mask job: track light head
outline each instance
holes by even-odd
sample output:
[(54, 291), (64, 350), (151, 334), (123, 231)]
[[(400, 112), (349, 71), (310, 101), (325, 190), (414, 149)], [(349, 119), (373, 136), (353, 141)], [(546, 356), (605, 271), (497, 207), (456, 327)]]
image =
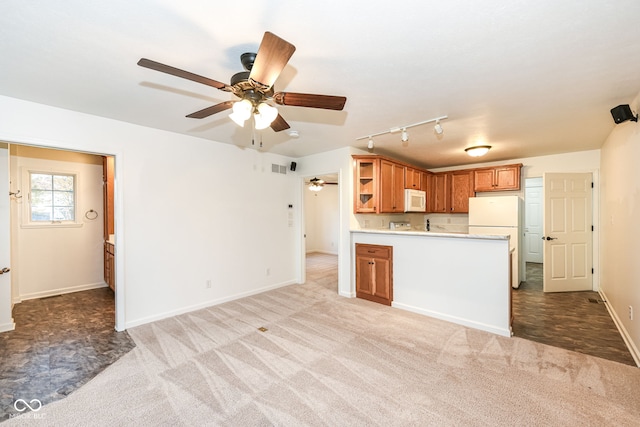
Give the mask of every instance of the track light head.
[(374, 148), (374, 142), (372, 138), (370, 138), (368, 142), (368, 146), (367, 144), (368, 149), (370, 149), (370, 150)]
[(402, 130), (402, 134), (401, 138), (402, 142), (407, 142), (409, 139), (408, 134), (406, 128), (403, 128)]
[(439, 122), (439, 120), (437, 120), (435, 126), (434, 125), (434, 130), (436, 134), (441, 135), (443, 133), (443, 129)]

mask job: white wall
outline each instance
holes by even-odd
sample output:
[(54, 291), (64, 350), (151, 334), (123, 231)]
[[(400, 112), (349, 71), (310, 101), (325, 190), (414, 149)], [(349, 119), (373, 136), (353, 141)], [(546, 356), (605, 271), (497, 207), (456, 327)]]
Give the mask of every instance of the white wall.
[(339, 226), (339, 210), (340, 206), (339, 189), (337, 185), (325, 185), (321, 191), (315, 192), (307, 190), (303, 192), (304, 196), (304, 207), (306, 243), (306, 252), (318, 252), (332, 254), (338, 254)]
[[(103, 170), (101, 157), (87, 154), (12, 145), (10, 174), (12, 185), (12, 191), (20, 190), (23, 197), (11, 199), (12, 271), (13, 302), (106, 286), (103, 271), (103, 191), (102, 178)], [(77, 181), (77, 223), (82, 226), (72, 228), (47, 226), (36, 228), (28, 227), (29, 204), (28, 200), (29, 190), (28, 171), (35, 171), (57, 173), (75, 173)], [(86, 218), (85, 213), (92, 209), (98, 214), (94, 221)]]
[[(640, 157), (640, 123), (630, 121), (616, 125), (602, 149), (601, 187), (602, 191), (601, 217), (602, 235), (602, 260), (601, 289), (627, 342), (631, 347), (637, 362), (640, 364), (640, 302), (640, 265), (637, 259), (640, 252), (640, 168), (638, 164)], [(637, 98), (631, 105), (633, 111), (638, 111), (639, 103)], [(629, 306), (634, 308), (634, 320), (629, 319)]]
[[(116, 259), (116, 282), (117, 328), (122, 329), (298, 281), (296, 266), (300, 264), (300, 216), (292, 211), (293, 221), (289, 221), (289, 203), (297, 210), (301, 199), (296, 174), (275, 174), (271, 172), (271, 163), (288, 165), (291, 159), (253, 150), (148, 128), (0, 96), (0, 114), (3, 124), (0, 130), (0, 140), (11, 142), (115, 155)], [(209, 289), (205, 288), (207, 279), (214, 285)]]

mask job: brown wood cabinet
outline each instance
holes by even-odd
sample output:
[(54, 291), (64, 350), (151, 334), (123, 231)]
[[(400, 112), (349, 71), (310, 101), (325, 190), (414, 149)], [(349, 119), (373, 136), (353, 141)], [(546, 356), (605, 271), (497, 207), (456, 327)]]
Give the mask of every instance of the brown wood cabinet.
[(114, 245), (108, 242), (105, 242), (104, 246), (104, 279), (108, 286), (115, 292), (115, 250)]
[(354, 171), (355, 175), (354, 184), (354, 213), (378, 213), (378, 185), (379, 159), (372, 157), (362, 157), (354, 158)]
[(404, 188), (408, 189), (423, 190), (423, 191), (427, 188), (423, 186), (425, 172), (421, 171), (421, 170), (409, 167), (405, 167), (404, 172), (405, 173), (404, 180)]
[(475, 197), (473, 180), (474, 176), (472, 171), (455, 171), (451, 173), (449, 201), (449, 211), (452, 213), (469, 213), (469, 197)]
[(391, 305), (393, 298), (393, 274), (392, 270), (393, 262), (393, 248), (389, 246), (362, 244), (356, 244), (356, 296), (360, 298), (387, 305)]
[(444, 172), (432, 174), (429, 178), (430, 182), (429, 184), (430, 188), (429, 195), (428, 212), (433, 213), (468, 213), (468, 198), (474, 196), (473, 185), (473, 174), (471, 170)]
[(505, 165), (488, 168), (474, 169), (474, 188), (476, 192), (501, 191), (520, 190), (520, 180), (522, 164), (515, 164), (511, 165)]
[(381, 158), (380, 163), (380, 190), (379, 194), (380, 200), (380, 213), (399, 213), (404, 212), (404, 166)]
[(449, 174), (445, 173), (435, 173), (429, 177), (429, 185), (430, 189), (428, 199), (428, 212), (439, 213), (448, 213)]

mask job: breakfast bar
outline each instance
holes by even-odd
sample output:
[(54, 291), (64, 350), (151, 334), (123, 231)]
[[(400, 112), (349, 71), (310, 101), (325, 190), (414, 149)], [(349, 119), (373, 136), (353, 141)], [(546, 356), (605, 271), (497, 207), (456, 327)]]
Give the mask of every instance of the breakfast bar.
[[(351, 231), (351, 260), (356, 263), (356, 244), (379, 245), (392, 248), (392, 306), (399, 308), (504, 336), (511, 336), (511, 299), (509, 235), (483, 235), (413, 231), (398, 231), (383, 229), (359, 229)], [(351, 289), (356, 289), (356, 274), (354, 270)]]

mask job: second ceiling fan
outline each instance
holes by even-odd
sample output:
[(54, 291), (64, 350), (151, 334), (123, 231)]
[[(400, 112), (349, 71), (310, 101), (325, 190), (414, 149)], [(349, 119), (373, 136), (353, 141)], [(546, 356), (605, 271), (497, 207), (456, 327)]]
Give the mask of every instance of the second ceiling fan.
[(201, 119), (232, 108), (234, 112), (229, 116), (236, 122), (243, 127), (244, 121), (253, 117), (256, 129), (270, 127), (276, 132), (288, 129), (289, 125), (273, 106), (267, 102), (274, 102), (278, 105), (308, 107), (333, 110), (343, 110), (347, 97), (314, 94), (285, 92), (275, 92), (273, 85), (295, 51), (295, 46), (270, 32), (265, 32), (257, 53), (245, 53), (241, 55), (241, 62), (246, 71), (237, 73), (232, 76), (229, 85), (218, 81), (145, 58), (139, 60), (138, 65), (147, 68), (190, 80), (216, 88), (223, 91), (230, 92), (239, 97), (240, 101), (225, 101), (190, 114), (185, 117)]

